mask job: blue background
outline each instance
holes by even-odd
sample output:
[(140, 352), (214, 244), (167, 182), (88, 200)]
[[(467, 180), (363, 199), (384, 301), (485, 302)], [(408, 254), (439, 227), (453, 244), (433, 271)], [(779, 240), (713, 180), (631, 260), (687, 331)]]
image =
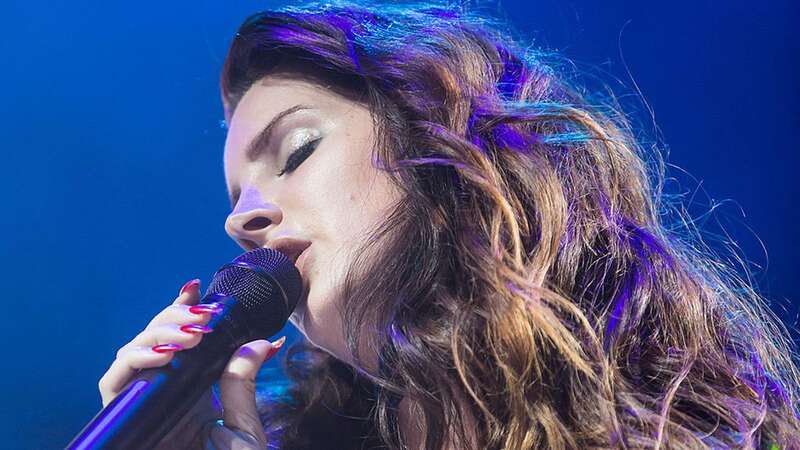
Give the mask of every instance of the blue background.
[[(221, 158), (225, 135), (217, 82), (225, 51), (240, 22), (251, 13), (277, 4), (273, 2), (99, 2), (78, 1), (6, 2), (0, 22), (0, 49), (2, 53), (0, 119), (3, 141), (2, 187), (4, 210), (0, 224), (6, 323), (2, 328), (4, 405), (0, 410), (0, 448), (62, 448), (101, 407), (97, 384), (119, 348), (135, 336), (153, 316), (173, 300), (183, 282), (198, 276), (206, 285), (216, 268), (241, 252), (222, 230), (228, 207)], [(688, 210), (710, 237), (732, 239), (751, 271), (752, 279), (791, 327), (797, 315), (798, 271), (794, 259), (798, 239), (797, 178), (798, 106), (798, 37), (790, 29), (799, 17), (791, 0), (767, 2), (694, 0), (682, 2), (519, 0), (499, 5), (518, 31), (575, 60), (579, 67), (605, 73), (605, 80), (628, 104), (644, 138), (668, 146), (672, 192), (685, 192)], [(637, 85), (655, 115), (634, 98)]]

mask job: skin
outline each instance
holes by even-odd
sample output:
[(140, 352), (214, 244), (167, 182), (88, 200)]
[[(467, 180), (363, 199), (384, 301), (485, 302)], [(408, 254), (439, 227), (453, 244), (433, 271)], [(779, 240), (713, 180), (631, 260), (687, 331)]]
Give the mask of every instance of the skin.
[[(264, 340), (251, 341), (241, 346), (233, 355), (224, 369), (218, 382), (220, 397), (213, 395), (211, 389), (207, 390), (189, 412), (178, 421), (153, 450), (212, 448), (220, 450), (236, 448), (243, 449), (256, 449), (265, 448), (267, 441), (256, 411), (255, 396), (255, 377), (261, 365), (277, 351), (282, 343), (281, 339), (275, 342)], [(98, 383), (103, 407), (107, 407), (112, 400), (128, 387), (134, 376), (142, 369), (161, 367), (170, 362), (176, 352), (193, 348), (199, 344), (205, 332), (185, 332), (179, 329), (183, 325), (207, 325), (213, 313), (193, 312), (189, 309), (200, 301), (199, 282), (183, 285), (178, 297), (152, 319), (145, 329), (117, 351), (117, 356)], [(180, 345), (180, 350), (161, 352), (152, 351), (152, 347), (164, 344)], [(206, 427), (216, 423), (216, 419), (224, 419), (224, 426)]]
[[(390, 184), (388, 176), (372, 165), (371, 158), (374, 130), (370, 112), (364, 105), (347, 99), (324, 87), (291, 74), (268, 76), (253, 84), (240, 101), (230, 119), (224, 152), (224, 168), (228, 193), (241, 193), (225, 223), (226, 233), (245, 250), (266, 246), (277, 237), (288, 236), (311, 241), (301, 272), (304, 280), (304, 294), (290, 320), (312, 344), (349, 363), (353, 361), (346, 349), (338, 312), (337, 287), (351, 261), (351, 255), (367, 231), (376, 225), (388, 212), (389, 206), (399, 198), (399, 192)], [(274, 116), (299, 103), (314, 108), (299, 111), (285, 117), (259, 157), (251, 162), (246, 155), (248, 144)], [(294, 171), (278, 176), (292, 151), (317, 137), (321, 137), (314, 150)]]
[[(290, 320), (312, 344), (352, 365), (353, 361), (346, 348), (337, 306), (341, 303), (337, 289), (344, 271), (352, 261), (351, 255), (365, 234), (383, 219), (400, 196), (400, 192), (391, 184), (387, 175), (371, 164), (374, 127), (369, 110), (364, 105), (345, 98), (295, 73), (284, 73), (265, 77), (253, 84), (240, 101), (229, 121), (224, 154), (224, 170), (229, 194), (240, 193), (225, 224), (226, 233), (245, 250), (265, 246), (278, 236), (289, 236), (312, 241), (302, 272), (304, 280), (304, 294)], [(246, 156), (248, 144), (270, 120), (282, 111), (299, 103), (315, 108), (291, 114), (280, 126), (260, 157), (251, 162)], [(424, 432), (415, 421), (414, 405), (404, 398), (399, 405), (399, 420), (401, 431), (411, 449), (423, 448)], [(315, 150), (293, 171), (278, 177), (292, 151), (318, 136), (322, 137)], [(377, 358), (366, 360), (368, 371), (376, 371)], [(457, 448), (451, 439), (444, 448)]]
[[(352, 263), (352, 254), (367, 231), (379, 223), (401, 196), (387, 176), (372, 165), (373, 123), (368, 109), (296, 74), (283, 74), (264, 77), (248, 90), (229, 119), (224, 154), (224, 170), (228, 190), (234, 198), (232, 210), (225, 223), (226, 232), (245, 250), (267, 246), (280, 236), (310, 241), (301, 270), (305, 291), (290, 320), (312, 344), (353, 365), (353, 360), (346, 348), (337, 306), (342, 303), (337, 289), (345, 270)], [(209, 390), (160, 443), (158, 448), (182, 448), (253, 449), (264, 448), (267, 442), (255, 408), (255, 377), (261, 365), (277, 351), (282, 341), (257, 340), (245, 344), (232, 356), (219, 381), (220, 395), (219, 404)], [(208, 313), (195, 314), (188, 310), (200, 300), (199, 285), (187, 283), (173, 303), (156, 315), (143, 331), (118, 351), (117, 357), (98, 383), (104, 407), (108, 405), (126, 386), (140, 369), (164, 366), (173, 358), (174, 352), (192, 348), (200, 343), (204, 333), (188, 333), (178, 329), (183, 324), (205, 325), (210, 317)], [(283, 111), (298, 104), (309, 105), (312, 109), (298, 111), (281, 122), (260, 156), (251, 160), (246, 155), (249, 143), (269, 121)], [(402, 434), (411, 449), (421, 449), (425, 434), (415, 419), (414, 405), (404, 398), (399, 405), (399, 423)], [(279, 176), (290, 153), (300, 146), (320, 137), (316, 147), (294, 170)], [(152, 345), (178, 344), (180, 349), (163, 353), (152, 351)], [(377, 354), (366, 358), (367, 371), (376, 371)], [(224, 426), (206, 427), (219, 418), (224, 418)], [(444, 448), (464, 448), (451, 440)]]

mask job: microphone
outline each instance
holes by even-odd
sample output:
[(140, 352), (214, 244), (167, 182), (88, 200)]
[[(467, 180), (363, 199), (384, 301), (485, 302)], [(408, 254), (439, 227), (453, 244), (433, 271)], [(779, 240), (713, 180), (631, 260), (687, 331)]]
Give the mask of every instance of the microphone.
[(154, 447), (199, 400), (203, 393), (220, 378), (227, 363), (241, 345), (256, 339), (267, 339), (277, 333), (285, 324), (299, 301), (302, 290), (302, 278), (294, 263), (284, 254), (274, 249), (258, 248), (241, 255), (217, 270), (200, 303), (219, 303), (224, 306), (221, 312), (212, 316), (208, 324), (215, 331), (204, 336), (196, 347), (176, 353), (166, 366), (143, 369), (128, 384), (126, 389), (121, 392), (92, 419), (67, 446), (67, 450), (90, 450), (103, 449), (128, 450)]

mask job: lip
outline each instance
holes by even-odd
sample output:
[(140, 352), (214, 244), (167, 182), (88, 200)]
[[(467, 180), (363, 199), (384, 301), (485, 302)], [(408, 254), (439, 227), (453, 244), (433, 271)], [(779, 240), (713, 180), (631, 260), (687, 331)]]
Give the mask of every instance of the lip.
[(279, 251), (285, 255), (296, 265), (300, 255), (311, 245), (311, 241), (292, 238), (292, 237), (285, 236), (270, 241), (266, 248), (270, 248)]

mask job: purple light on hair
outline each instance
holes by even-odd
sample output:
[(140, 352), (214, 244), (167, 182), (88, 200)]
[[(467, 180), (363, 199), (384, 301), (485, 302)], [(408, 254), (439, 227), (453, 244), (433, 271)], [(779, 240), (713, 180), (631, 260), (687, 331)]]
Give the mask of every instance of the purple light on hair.
[(637, 248), (642, 256), (644, 257), (644, 253), (643, 251), (645, 247), (654, 253), (658, 254), (667, 265), (670, 268), (674, 268), (675, 264), (672, 255), (667, 252), (665, 247), (661, 244), (660, 240), (644, 228), (636, 225), (626, 218), (622, 219), (626, 227), (631, 233), (631, 240), (638, 242)]
[(483, 110), (481, 107), (477, 107), (470, 115), (468, 119), (467, 128), (466, 132), (467, 136), (472, 136), (470, 142), (479, 148), (483, 149), (482, 141), (480, 137), (480, 133), (476, 129), (476, 124), (483, 115)]
[(634, 288), (632, 285), (638, 284), (639, 280), (638, 269), (632, 268), (632, 273), (628, 280), (624, 285), (621, 293), (619, 294), (614, 302), (612, 313), (610, 314), (608, 323), (606, 329), (604, 344), (604, 348), (607, 352), (611, 342), (617, 333), (617, 329), (625, 311), (626, 304)]
[(400, 346), (404, 346), (408, 344), (408, 340), (397, 328), (393, 322), (389, 328), (389, 335), (392, 340)]
[(397, 162), (397, 166), (404, 167), (410, 167), (431, 164), (444, 165), (448, 166), (452, 166), (460, 168), (464, 168), (468, 165), (456, 161), (444, 158), (428, 158), (424, 157), (422, 158), (418, 158), (403, 160)]
[(768, 375), (767, 378), (767, 383), (766, 387), (772, 394), (780, 399), (783, 404), (789, 404), (789, 398), (788, 394), (781, 384), (774, 378)]
[(346, 36), (346, 43), (351, 61), (357, 73), (361, 74), (362, 72), (361, 66), (355, 49), (353, 31), (353, 23), (338, 15), (329, 15), (324, 19), (334, 24), (340, 29), (341, 29)]
[(503, 71), (497, 83), (498, 90), (503, 97), (507, 99), (513, 98), (518, 87), (524, 84), (525, 80), (525, 68), (523, 63), (519, 60), (515, 58), (504, 48), (498, 48), (504, 63)]
[(510, 148), (526, 154), (531, 153), (532, 146), (538, 142), (540, 138), (538, 135), (532, 132), (528, 133), (518, 131), (509, 125), (505, 124), (497, 125), (493, 130), (493, 137), (496, 144), (500, 147)]
[(300, 43), (301, 41), (300, 37), (304, 34), (304, 30), (302, 28), (289, 24), (284, 24), (283, 26), (275, 28), (271, 30), (272, 40), (283, 43)]

